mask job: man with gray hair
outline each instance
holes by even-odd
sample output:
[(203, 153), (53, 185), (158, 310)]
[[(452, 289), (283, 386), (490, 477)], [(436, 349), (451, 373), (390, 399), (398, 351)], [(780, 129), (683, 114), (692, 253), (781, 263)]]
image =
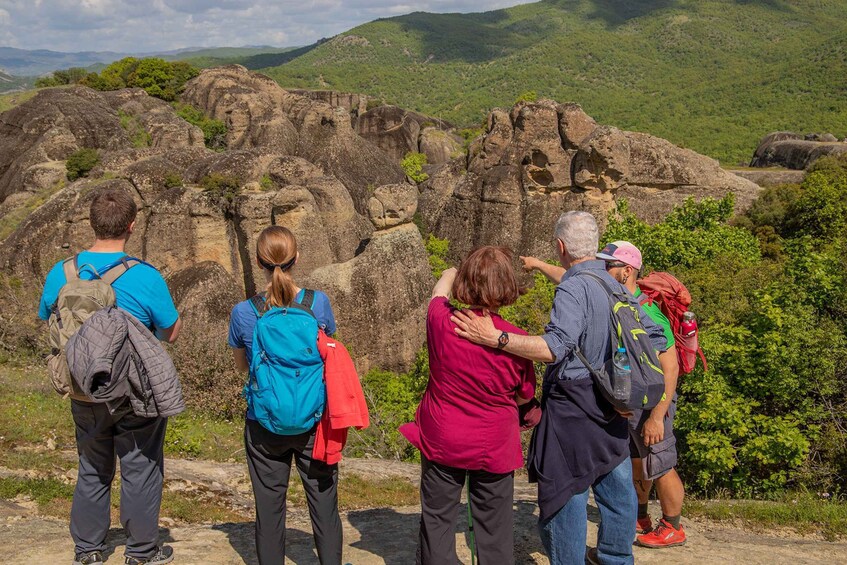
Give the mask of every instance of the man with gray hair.
[[(629, 458), (629, 436), (626, 415), (619, 414), (595, 389), (589, 370), (574, 353), (579, 349), (592, 366), (610, 369), (613, 352), (610, 302), (606, 291), (593, 276), (598, 276), (610, 287), (631, 297), (630, 303), (641, 311), (637, 300), (606, 272), (604, 261), (594, 259), (599, 243), (599, 231), (594, 217), (586, 212), (567, 212), (560, 217), (555, 228), (556, 248), (562, 267), (551, 266), (561, 281), (556, 290), (550, 321), (543, 336), (524, 336), (497, 331), (488, 315), (478, 316), (470, 311), (458, 311), (453, 317), (457, 334), (473, 342), (547, 364), (542, 389), (542, 418), (533, 435), (527, 459), (530, 480), (538, 483), (539, 529), (541, 539), (552, 565), (571, 565), (575, 563), (632, 564), (637, 504)], [(586, 553), (588, 487), (593, 490), (601, 518), (597, 546)], [(654, 347), (660, 352), (668, 349), (662, 329), (643, 314), (642, 322)]]

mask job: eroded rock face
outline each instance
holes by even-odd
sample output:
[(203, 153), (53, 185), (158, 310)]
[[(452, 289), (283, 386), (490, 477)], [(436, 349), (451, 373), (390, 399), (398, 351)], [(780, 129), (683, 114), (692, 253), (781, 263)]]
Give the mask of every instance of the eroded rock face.
[(407, 184), (400, 185), (388, 185), (377, 188), (369, 202), (369, 213), (371, 221), (377, 229), (384, 229), (411, 221), (417, 209), (418, 199), (418, 193), (416, 188)]
[(420, 212), (427, 227), (437, 235), (450, 240), (452, 256), (457, 259), (479, 244), (507, 245), (518, 253), (552, 257), (550, 235), (556, 219), (563, 211), (584, 210), (593, 213), (602, 227), (617, 198), (626, 197), (633, 211), (647, 221), (658, 221), (687, 197), (722, 197), (728, 192), (735, 192), (738, 210), (747, 207), (760, 189), (755, 184), (722, 170), (716, 161), (652, 136), (599, 125), (575, 104), (559, 104), (547, 99), (532, 103), (519, 103), (510, 112), (500, 109), (491, 112), (485, 134), (471, 144), (467, 165), (456, 160), (432, 173), (430, 179), (421, 186)]
[(271, 79), (237, 65), (205, 70), (187, 84), (182, 98), (228, 125), (227, 146), (232, 149), (268, 148), (282, 154), (301, 157), (319, 166), (342, 182), (347, 187), (359, 212), (365, 213), (369, 196), (367, 187), (402, 182), (405, 176), (399, 166), (375, 146), (357, 135), (351, 125), (349, 114), (346, 109), (285, 91)]
[(349, 261), (331, 265), (317, 269), (304, 279), (304, 286), (321, 289), (329, 295), (344, 342), (353, 352), (360, 373), (375, 367), (401, 371), (406, 369), (425, 339), (426, 306), (434, 281), (428, 265), (426, 254), (418, 228), (411, 224), (404, 224), (393, 228), (376, 232), (363, 252)]
[(398, 163), (408, 152), (419, 152), (427, 155), (428, 164), (441, 164), (455, 157), (461, 152), (462, 140), (453, 133), (454, 127), (448, 122), (390, 105), (381, 105), (361, 115), (356, 122), (356, 129), (360, 136), (372, 142)]
[(751, 167), (766, 167), (779, 166), (797, 170), (805, 170), (815, 161), (823, 156), (847, 153), (847, 140), (840, 142), (831, 134), (810, 134), (805, 136), (792, 132), (774, 132), (764, 137), (761, 141), (755, 152), (750, 164)]

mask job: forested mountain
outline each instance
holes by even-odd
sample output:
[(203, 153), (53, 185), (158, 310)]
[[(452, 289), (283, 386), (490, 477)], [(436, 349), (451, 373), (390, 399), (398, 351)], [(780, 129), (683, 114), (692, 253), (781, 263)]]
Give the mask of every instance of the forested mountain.
[(418, 13), (370, 22), (324, 42), (285, 55), (292, 60), (262, 70), (284, 86), (360, 92), (468, 126), (478, 125), (492, 106), (507, 106), (528, 90), (561, 101), (576, 101), (601, 122), (652, 133), (720, 159), (725, 165), (747, 161), (761, 136), (774, 130), (831, 131), (840, 138), (847, 135), (847, 3), (841, 0), (549, 0), (479, 14), (440, 14)]

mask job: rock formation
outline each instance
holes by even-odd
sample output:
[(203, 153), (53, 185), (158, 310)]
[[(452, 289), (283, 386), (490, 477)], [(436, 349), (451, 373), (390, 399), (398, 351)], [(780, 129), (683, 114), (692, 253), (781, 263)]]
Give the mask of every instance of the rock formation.
[(355, 123), (358, 134), (369, 140), (398, 162), (409, 152), (418, 152), (426, 154), (429, 163), (434, 164), (444, 163), (462, 153), (462, 140), (453, 133), (454, 127), (448, 122), (390, 105), (383, 105), (375, 108), (359, 116)]
[(343, 108), (287, 92), (271, 79), (237, 65), (204, 70), (188, 83), (182, 98), (228, 126), (227, 145), (230, 149), (269, 148), (283, 154), (298, 156), (319, 166), (342, 182), (350, 193), (359, 212), (365, 213), (369, 196), (368, 187), (403, 182), (404, 174), (397, 163), (353, 130), (347, 111)]
[(774, 132), (764, 137), (759, 144), (750, 163), (750, 167), (767, 167), (778, 166), (798, 170), (804, 170), (820, 157), (831, 155), (847, 153), (847, 141), (838, 142), (836, 137), (831, 134), (809, 134), (805, 136), (792, 132)]
[(520, 253), (551, 257), (550, 232), (557, 218), (563, 211), (579, 209), (590, 211), (603, 223), (619, 197), (627, 198), (632, 210), (648, 221), (657, 221), (687, 197), (722, 196), (731, 191), (736, 193), (738, 207), (747, 206), (758, 192), (757, 185), (722, 170), (716, 161), (652, 136), (599, 125), (576, 105), (543, 100), (534, 103), (519, 103), (510, 111), (494, 110), (489, 116), (486, 132), (471, 145), (467, 161), (455, 160), (435, 171), (421, 187), (421, 214), (426, 226), (438, 236), (451, 240), (451, 256), (457, 259), (473, 247), (486, 243), (506, 245)]
[[(425, 338), (425, 310), (433, 279), (417, 223), (450, 242), (454, 258), (483, 243), (506, 244), (521, 253), (551, 256), (550, 230), (561, 211), (587, 209), (603, 221), (619, 197), (628, 198), (632, 211), (649, 220), (657, 220), (686, 197), (721, 196), (732, 190), (741, 208), (757, 193), (756, 185), (721, 170), (715, 161), (651, 136), (599, 125), (576, 105), (544, 100), (490, 113), (486, 130), (464, 153), (449, 124), (394, 107), (379, 107), (353, 119), (341, 99), (325, 102), (283, 90), (270, 79), (237, 66), (206, 70), (187, 84), (182, 101), (227, 124), (227, 151), (216, 152), (204, 147), (202, 130), (180, 119), (171, 106), (136, 89), (101, 93), (82, 87), (48, 89), (0, 117), (0, 271), (39, 286), (52, 264), (91, 244), (88, 210), (93, 195), (107, 187), (120, 187), (133, 195), (140, 210), (127, 252), (155, 264), (169, 281), (193, 348), (214, 347), (219, 361), (230, 308), (237, 301), (263, 288), (265, 274), (255, 263), (255, 243), (260, 230), (269, 225), (286, 225), (297, 235), (301, 257), (293, 274), (300, 283), (326, 291), (333, 303), (342, 340), (349, 345), (360, 368), (408, 369)], [(419, 187), (407, 183), (397, 161), (408, 151), (424, 151), (432, 164), (430, 179)], [(68, 183), (64, 160), (80, 148), (97, 148), (101, 160), (84, 178)]]

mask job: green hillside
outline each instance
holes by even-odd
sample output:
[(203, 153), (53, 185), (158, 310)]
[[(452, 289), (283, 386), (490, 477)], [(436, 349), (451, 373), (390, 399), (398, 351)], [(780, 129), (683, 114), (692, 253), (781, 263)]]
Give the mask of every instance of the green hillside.
[(400, 105), (467, 125), (477, 125), (492, 106), (507, 106), (527, 90), (562, 101), (576, 101), (600, 122), (658, 135), (731, 164), (748, 161), (760, 137), (773, 130), (829, 131), (843, 138), (847, 134), (847, 0), (726, 0), (549, 0), (481, 14), (415, 14), (370, 22), (321, 44), (299, 50), (302, 54), (283, 64), (261, 70), (286, 87), (325, 88), (366, 93)]

